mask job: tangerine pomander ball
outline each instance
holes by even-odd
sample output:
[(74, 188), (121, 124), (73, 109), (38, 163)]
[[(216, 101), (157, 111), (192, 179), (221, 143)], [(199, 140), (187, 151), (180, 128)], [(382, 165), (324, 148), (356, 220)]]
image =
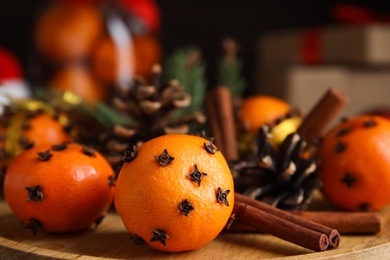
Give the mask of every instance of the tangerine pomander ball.
[(319, 171), (323, 185), (322, 192), (327, 199), (334, 205), (343, 210), (355, 211), (378, 210), (390, 204), (390, 121), (380, 116), (375, 116), (363, 115), (348, 120), (337, 125), (326, 134), (318, 150), (320, 161)]
[(110, 165), (103, 156), (96, 152), (79, 144), (71, 143), (51, 146), (47, 145), (36, 146), (24, 151), (12, 160), (7, 169), (4, 180), (4, 193), (6, 201), (11, 209), (24, 225), (32, 229), (34, 233), (40, 230), (51, 233), (64, 232), (71, 232), (86, 229), (93, 225), (98, 225), (111, 205), (114, 192), (114, 173)]
[(116, 209), (126, 228), (131, 234), (131, 238), (138, 244), (147, 245), (160, 251), (176, 252), (192, 250), (202, 247), (214, 239), (224, 228), (232, 212), (234, 204), (234, 189), (232, 175), (224, 157), (211, 142), (201, 137), (188, 135), (174, 134), (168, 134), (149, 140), (137, 148), (128, 151), (117, 180), (114, 201)]
[(271, 96), (261, 95), (257, 95), (255, 96), (249, 97), (243, 100), (240, 109), (240, 114), (244, 125), (248, 126), (251, 133), (256, 134), (262, 125), (274, 125), (277, 121), (286, 117), (288, 113), (292, 112), (292, 107), (286, 102), (280, 99)]

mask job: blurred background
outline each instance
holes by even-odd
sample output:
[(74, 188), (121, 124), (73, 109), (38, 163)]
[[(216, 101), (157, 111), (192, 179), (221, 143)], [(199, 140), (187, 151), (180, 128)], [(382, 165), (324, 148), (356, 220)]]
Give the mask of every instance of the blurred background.
[[(217, 62), (223, 54), (222, 42), (225, 37), (231, 37), (237, 41), (240, 47), (238, 55), (242, 62), (242, 73), (246, 82), (245, 96), (260, 93), (274, 95), (308, 109), (330, 84), (339, 86), (349, 94), (354, 95), (350, 89), (353, 82), (362, 82), (367, 81), (374, 85), (385, 85), (378, 87), (378, 96), (362, 97), (364, 90), (360, 90), (348, 113), (354, 113), (361, 109), (370, 109), (376, 105), (362, 99), (378, 100), (378, 107), (386, 105), (383, 95), (388, 93), (384, 89), (390, 82), (387, 66), (390, 62), (390, 57), (377, 60), (376, 56), (390, 56), (390, 33), (388, 27), (390, 23), (390, 1), (303, 1), (253, 1), (249, 0), (233, 1), (191, 1), (169, 0), (143, 1), (123, 0), (118, 8), (129, 11), (128, 16), (137, 16), (132, 8), (132, 4), (143, 10), (146, 16), (139, 18), (144, 31), (155, 36), (161, 49), (159, 60), (162, 62), (178, 49), (188, 46), (198, 47), (206, 64), (206, 80), (209, 88), (217, 84)], [(0, 46), (15, 55), (20, 62), (27, 82), (33, 85), (46, 83), (36, 75), (43, 71), (36, 68), (46, 62), (46, 67), (54, 66), (41, 57), (37, 57), (36, 30), (37, 23), (46, 7), (56, 2), (68, 2), (75, 5), (83, 1), (39, 0), (1, 0), (0, 5)], [(155, 10), (150, 11), (150, 7), (142, 6), (142, 2), (154, 5)], [(370, 48), (375, 48), (379, 54), (370, 54)], [(135, 31), (139, 25), (139, 21), (134, 23)], [(306, 94), (312, 97), (303, 99)]]

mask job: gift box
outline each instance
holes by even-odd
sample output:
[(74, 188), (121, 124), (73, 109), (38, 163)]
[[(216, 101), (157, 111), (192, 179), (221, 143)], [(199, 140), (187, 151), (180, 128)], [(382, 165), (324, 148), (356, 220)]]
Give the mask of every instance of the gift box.
[(330, 87), (335, 87), (341, 90), (349, 98), (349, 102), (340, 114), (340, 117), (351, 117), (379, 107), (389, 107), (390, 103), (389, 99), (390, 93), (390, 67), (378, 69), (379, 68), (366, 67), (350, 68), (343, 66), (314, 66), (295, 65), (291, 66), (269, 68), (262, 73), (262, 87), (258, 89), (260, 93), (274, 96), (285, 100), (295, 106), (299, 108), (305, 113), (309, 111), (318, 101)]
[(262, 68), (272, 65), (279, 64), (301, 63), (306, 64), (344, 64), (377, 65), (390, 64), (390, 24), (372, 24), (359, 26), (345, 25), (340, 25), (322, 28), (314, 28), (271, 33), (263, 35), (260, 39), (259, 48), (259, 63)]

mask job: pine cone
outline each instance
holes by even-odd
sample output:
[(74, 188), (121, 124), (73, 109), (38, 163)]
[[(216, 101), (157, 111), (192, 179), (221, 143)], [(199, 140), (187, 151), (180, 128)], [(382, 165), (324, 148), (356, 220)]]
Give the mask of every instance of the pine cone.
[(172, 113), (177, 109), (181, 109), (185, 108), (191, 104), (191, 96), (184, 92), (183, 88), (177, 80), (172, 80), (166, 85), (161, 85), (161, 67), (157, 64), (153, 69), (153, 85), (147, 84), (142, 78), (135, 78), (132, 86), (127, 88), (121, 87), (119, 96), (114, 98), (113, 105), (115, 109), (128, 115), (131, 121), (128, 125), (118, 124), (114, 126), (110, 135), (106, 137), (104, 141), (106, 145), (106, 157), (111, 164), (115, 165), (121, 163), (123, 152), (134, 145), (144, 142), (164, 134), (177, 133), (185, 134), (189, 132), (189, 123), (196, 123), (200, 124), (205, 122), (205, 117), (200, 111), (175, 118)]
[(236, 182), (236, 189), (250, 197), (257, 199), (279, 208), (287, 210), (302, 210), (306, 209), (311, 200), (313, 192), (321, 186), (317, 169), (317, 159), (313, 156), (304, 157), (303, 152), (307, 144), (296, 132), (289, 134), (279, 147), (274, 147), (271, 145), (269, 128), (264, 126), (259, 129), (259, 133), (257, 139), (256, 152), (251, 160), (233, 163), (231, 166)]

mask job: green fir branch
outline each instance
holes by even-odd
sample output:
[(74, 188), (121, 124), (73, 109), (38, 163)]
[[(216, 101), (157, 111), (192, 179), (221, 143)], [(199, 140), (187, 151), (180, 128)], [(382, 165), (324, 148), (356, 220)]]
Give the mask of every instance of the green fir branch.
[[(49, 105), (56, 108), (60, 108), (65, 111), (70, 112), (77, 113), (80, 115), (85, 115), (99, 123), (99, 124), (105, 128), (109, 128), (116, 124), (129, 125), (134, 123), (132, 119), (125, 115), (117, 111), (108, 105), (102, 102), (97, 102), (92, 106), (88, 105), (80, 99), (80, 101), (75, 103), (70, 103), (64, 99), (64, 93), (53, 89), (47, 88), (37, 88), (34, 94), (39, 100), (43, 100)], [(76, 98), (78, 97), (74, 94), (73, 94)]]
[(94, 106), (94, 108), (92, 108), (87, 105), (83, 103), (81, 103), (80, 107), (84, 113), (93, 118), (103, 126), (103, 127), (108, 128), (118, 124), (127, 126), (132, 124), (133, 123), (134, 123), (132, 119), (125, 115), (120, 113), (111, 107), (101, 102), (97, 102)]
[(242, 63), (239, 59), (234, 62), (226, 62), (225, 58), (221, 58), (219, 62), (218, 71), (218, 83), (219, 85), (228, 87), (230, 90), (233, 98), (238, 98), (242, 97), (244, 91), (246, 86), (245, 80), (242, 76), (241, 71), (242, 73)]
[(217, 75), (218, 85), (228, 87), (230, 90), (233, 98), (241, 98), (246, 87), (246, 82), (242, 75), (243, 64), (238, 57), (239, 46), (237, 42), (230, 38), (228, 38), (223, 41), (223, 47), (226, 54), (219, 60), (218, 67), (218, 73)]
[(203, 110), (203, 103), (207, 84), (205, 80), (205, 64), (201, 57), (199, 49), (194, 47), (189, 48), (183, 48), (175, 51), (166, 61), (164, 68), (164, 73), (163, 77), (165, 82), (174, 79), (178, 80), (183, 87), (185, 92), (191, 96), (191, 103), (188, 107), (175, 110), (174, 118), (184, 115), (198, 112)]

